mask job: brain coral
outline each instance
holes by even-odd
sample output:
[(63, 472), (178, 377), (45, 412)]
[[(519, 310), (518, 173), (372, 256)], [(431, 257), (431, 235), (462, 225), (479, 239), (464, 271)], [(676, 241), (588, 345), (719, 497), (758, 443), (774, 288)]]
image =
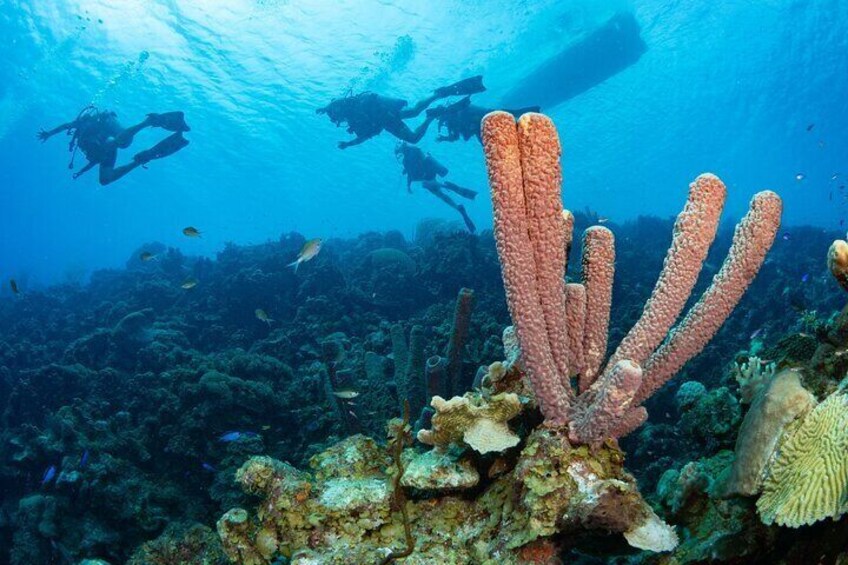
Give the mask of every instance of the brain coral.
[(836, 518), (848, 511), (848, 392), (843, 386), (814, 409), (804, 420), (796, 432), (785, 440), (763, 488), (763, 493), (756, 505), (762, 520), (766, 524), (776, 523), (783, 526), (796, 527), (810, 524), (829, 517)]

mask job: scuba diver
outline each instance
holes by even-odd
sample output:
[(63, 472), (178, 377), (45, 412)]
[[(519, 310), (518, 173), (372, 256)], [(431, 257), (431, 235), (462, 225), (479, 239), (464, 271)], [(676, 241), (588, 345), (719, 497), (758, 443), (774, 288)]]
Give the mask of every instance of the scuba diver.
[(437, 177), (444, 177), (449, 173), (448, 169), (429, 154), (414, 146), (402, 142), (395, 147), (395, 156), (401, 160), (403, 167), (403, 172), (407, 178), (407, 190), (411, 193), (411, 186), (413, 182), (421, 182), (423, 187), (452, 208), (459, 212), (470, 232), (475, 232), (476, 228), (466, 211), (464, 206), (455, 202), (445, 191), (446, 190), (473, 201), (478, 192), (462, 187), (448, 181), (437, 180)]
[[(481, 132), (480, 127), (483, 116), (495, 110), (483, 108), (472, 104), (469, 95), (454, 103), (428, 109), (426, 113), (428, 119), (437, 119), (440, 134), (437, 138), (437, 142), (450, 141), (457, 141), (460, 137), (466, 141), (475, 136), (481, 141)], [(540, 112), (540, 107), (535, 106), (514, 110), (504, 110), (514, 115), (516, 119), (526, 112)], [(447, 135), (440, 135), (443, 129), (447, 129)]]
[[(41, 129), (36, 136), (43, 142), (58, 133), (65, 131), (71, 138), (69, 145), (72, 156), (68, 168), (73, 169), (77, 149), (81, 150), (89, 162), (73, 175), (74, 180), (99, 164), (99, 181), (101, 185), (106, 185), (119, 179), (137, 167), (146, 165), (150, 161), (168, 156), (188, 145), (189, 141), (183, 137), (183, 132), (191, 131), (184, 119), (184, 112), (153, 113), (148, 114), (145, 120), (128, 128), (122, 127), (118, 121), (116, 112), (99, 111), (93, 106), (88, 106), (72, 121), (58, 126), (50, 130)], [(118, 149), (125, 149), (129, 147), (137, 133), (148, 127), (160, 128), (174, 133), (150, 148), (135, 154), (132, 162), (116, 167)]]
[(349, 95), (332, 101), (326, 106), (315, 110), (319, 114), (326, 114), (337, 127), (347, 123), (347, 132), (356, 136), (352, 140), (339, 142), (338, 147), (342, 149), (360, 144), (386, 130), (399, 139), (409, 143), (416, 143), (422, 138), (434, 117), (429, 117), (413, 131), (403, 120), (417, 116), (432, 103), (436, 100), (452, 96), (468, 95), (485, 91), (481, 76), (475, 76), (445, 87), (437, 88), (431, 95), (409, 108), (406, 100), (385, 97), (372, 92), (365, 92), (355, 95)]

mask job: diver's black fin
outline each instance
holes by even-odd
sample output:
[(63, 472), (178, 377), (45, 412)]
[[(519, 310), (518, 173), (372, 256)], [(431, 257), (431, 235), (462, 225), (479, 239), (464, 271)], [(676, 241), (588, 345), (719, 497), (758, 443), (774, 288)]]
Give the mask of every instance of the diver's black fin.
[(476, 228), (473, 222), (468, 215), (463, 205), (459, 205), (457, 208), (464, 221), (465, 224), (469, 231), (469, 232), (474, 233), (476, 232)]
[(175, 111), (160, 114), (154, 113), (148, 114), (148, 119), (151, 126), (160, 128), (175, 132), (186, 132), (191, 130), (185, 120), (183, 111)]
[(143, 151), (134, 156), (134, 161), (143, 165), (154, 159), (159, 159), (173, 154), (189, 144), (189, 141), (182, 136), (182, 132), (177, 132), (164, 139), (151, 148)]
[(450, 104), (441, 105), (434, 108), (430, 108), (426, 110), (427, 117), (438, 118), (463, 110), (469, 107), (471, 102), (471, 98), (470, 95), (464, 97), (458, 101)]
[(482, 74), (459, 81), (449, 86), (437, 88), (434, 93), (439, 97), (472, 95), (477, 93), (484, 92), (486, 89), (482, 81), (483, 79)]
[(449, 190), (455, 193), (464, 198), (473, 200), (478, 193), (474, 190), (459, 186), (449, 181), (446, 181), (442, 184)]

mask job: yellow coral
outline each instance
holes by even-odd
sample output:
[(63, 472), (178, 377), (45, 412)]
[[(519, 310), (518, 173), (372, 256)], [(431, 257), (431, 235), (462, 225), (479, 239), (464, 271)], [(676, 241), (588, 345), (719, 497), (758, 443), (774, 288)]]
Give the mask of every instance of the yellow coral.
[(776, 523), (783, 526), (796, 527), (810, 524), (829, 517), (836, 518), (848, 511), (848, 424), (848, 395), (844, 389), (832, 394), (806, 417), (795, 433), (785, 440), (764, 484), (763, 493), (756, 505), (762, 520), (766, 524)]
[(507, 427), (506, 422), (520, 413), (521, 403), (517, 395), (512, 393), (497, 394), (486, 401), (478, 395), (468, 394), (462, 397), (455, 397), (449, 400), (436, 396), (432, 399), (431, 406), (437, 411), (432, 420), (432, 429), (418, 431), (418, 440), (429, 445), (445, 446), (450, 444), (467, 445), (481, 453), (501, 451), (517, 444), (520, 439)]
[(833, 276), (845, 290), (848, 290), (848, 242), (841, 240), (835, 240), (829, 250), (827, 260), (828, 266)]

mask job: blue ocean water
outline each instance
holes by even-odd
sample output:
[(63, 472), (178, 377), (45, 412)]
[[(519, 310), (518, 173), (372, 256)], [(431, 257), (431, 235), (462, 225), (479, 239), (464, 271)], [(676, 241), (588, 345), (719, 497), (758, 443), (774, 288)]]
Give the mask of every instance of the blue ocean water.
[[(838, 229), (847, 211), (842, 186), (848, 178), (848, 9), (843, 1), (591, 1), (561, 2), (403, 1), (300, 2), (279, 0), (186, 1), (174, 0), (65, 0), (50, 2), (7, 0), (0, 3), (0, 33), (5, 45), (0, 63), (0, 187), (0, 275), (46, 284), (102, 267), (120, 266), (140, 243), (157, 240), (195, 254), (214, 254), (225, 242), (258, 243), (292, 230), (323, 238), (394, 228), (410, 235), (421, 217), (454, 218), (456, 214), (419, 187), (408, 195), (389, 133), (343, 151), (335, 146), (349, 135), (314, 110), (346, 92), (369, 90), (415, 102), (437, 87), (480, 73), (489, 90), (474, 97), (475, 103), (494, 108), (507, 104), (538, 104), (556, 121), (564, 144), (565, 206), (579, 211), (587, 207), (618, 222), (641, 214), (672, 215), (682, 207), (688, 182), (704, 170), (719, 173), (729, 186), (728, 215), (739, 218), (754, 191), (776, 189), (785, 199), (784, 226), (807, 224)], [(192, 129), (188, 148), (104, 188), (98, 185), (96, 171), (72, 181), (64, 136), (39, 144), (36, 131), (71, 119), (88, 103), (116, 111), (123, 124), (137, 123), (148, 112), (183, 110)], [(492, 225), (481, 147), (476, 140), (437, 144), (433, 126), (419, 145), (449, 167), (451, 180), (482, 192), (467, 210), (480, 229)], [(592, 47), (592, 35), (619, 13), (633, 20), (644, 49), (618, 68), (608, 50)], [(159, 140), (161, 132), (143, 132), (119, 162)], [(180, 230), (189, 224), (200, 228), (204, 237), (186, 241)], [(575, 60), (571, 48), (586, 47)]]

